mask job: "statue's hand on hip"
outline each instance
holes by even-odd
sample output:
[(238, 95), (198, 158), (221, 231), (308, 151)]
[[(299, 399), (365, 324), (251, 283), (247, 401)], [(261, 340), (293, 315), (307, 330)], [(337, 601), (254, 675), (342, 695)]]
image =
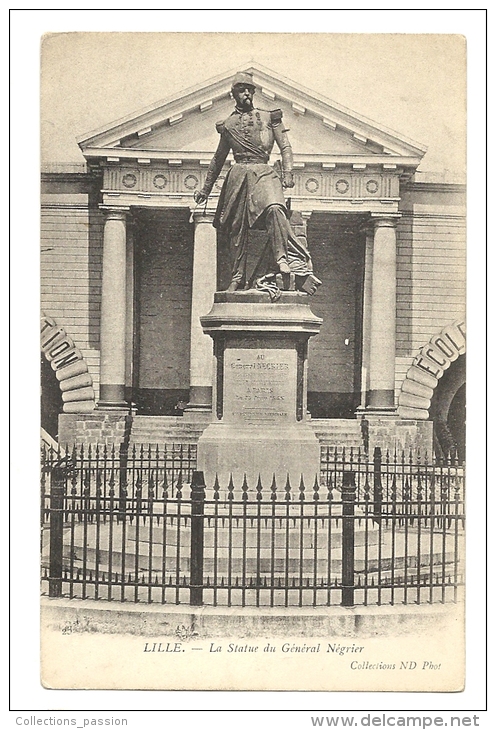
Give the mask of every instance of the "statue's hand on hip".
[(201, 204), (207, 200), (208, 196), (207, 194), (206, 194), (202, 191), (195, 191), (193, 195), (195, 203), (197, 204)]

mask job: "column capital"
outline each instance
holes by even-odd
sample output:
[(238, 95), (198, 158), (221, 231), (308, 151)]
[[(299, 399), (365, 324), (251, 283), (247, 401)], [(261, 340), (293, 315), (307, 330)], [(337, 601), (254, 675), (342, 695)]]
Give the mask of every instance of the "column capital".
[(100, 205), (100, 209), (105, 213), (106, 220), (119, 220), (126, 221), (126, 220), (130, 213), (130, 207), (123, 207)]
[(381, 213), (371, 213), (371, 221), (373, 224), (375, 229), (383, 227), (387, 227), (392, 228), (396, 227), (398, 221), (401, 217), (401, 213), (391, 213), (387, 214)]
[(197, 225), (204, 223), (212, 224), (214, 218), (215, 212), (215, 208), (207, 208), (207, 209), (196, 207), (190, 207), (191, 213), (190, 221)]

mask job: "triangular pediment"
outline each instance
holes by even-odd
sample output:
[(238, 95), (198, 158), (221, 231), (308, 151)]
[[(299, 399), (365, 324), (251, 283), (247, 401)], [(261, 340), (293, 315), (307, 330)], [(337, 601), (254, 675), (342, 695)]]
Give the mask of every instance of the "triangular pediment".
[[(290, 137), (296, 160), (330, 161), (337, 159), (390, 161), (417, 167), (427, 148), (371, 121), (256, 64), (252, 64), (244, 69), (252, 73), (256, 85), (255, 106), (267, 110), (282, 108), (285, 127), (290, 130)], [(234, 71), (229, 72), (96, 131), (77, 141), (87, 160), (112, 155), (123, 156), (123, 150), (128, 150), (134, 157), (141, 149), (149, 157), (166, 153), (179, 157), (184, 153), (189, 157), (208, 158), (216, 148), (219, 138), (214, 124), (226, 118), (233, 111), (233, 102), (229, 92)]]

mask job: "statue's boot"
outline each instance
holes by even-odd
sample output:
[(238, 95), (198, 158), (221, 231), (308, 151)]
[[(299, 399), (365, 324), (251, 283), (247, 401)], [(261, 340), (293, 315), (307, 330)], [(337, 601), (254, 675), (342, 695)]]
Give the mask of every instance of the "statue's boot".
[(290, 274), (291, 270), (287, 260), (282, 258), (277, 261), (277, 263), (279, 270), (281, 274)]

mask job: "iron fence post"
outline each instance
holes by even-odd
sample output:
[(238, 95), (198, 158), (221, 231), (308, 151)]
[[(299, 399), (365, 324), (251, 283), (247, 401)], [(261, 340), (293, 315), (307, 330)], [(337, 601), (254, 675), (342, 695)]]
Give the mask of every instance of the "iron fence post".
[(382, 455), (380, 447), (374, 447), (373, 464), (373, 506), (374, 522), (380, 520), (382, 512), (382, 482), (381, 469)]
[(354, 584), (355, 520), (355, 509), (356, 493), (355, 472), (351, 471), (347, 471), (343, 473), (342, 492), (342, 512), (343, 516), (342, 535), (342, 598), (341, 605), (349, 607), (354, 605)]
[(202, 471), (194, 471), (192, 476), (191, 489), (191, 531), (190, 564), (191, 568), (190, 579), (190, 605), (195, 606), (199, 606), (203, 605), (203, 566), (204, 544), (204, 512), (205, 488), (204, 475)]
[(63, 514), (66, 470), (62, 465), (58, 464), (53, 467), (51, 474), (50, 505), (50, 535), (49, 558), (49, 597), (60, 597), (62, 593), (63, 542)]

